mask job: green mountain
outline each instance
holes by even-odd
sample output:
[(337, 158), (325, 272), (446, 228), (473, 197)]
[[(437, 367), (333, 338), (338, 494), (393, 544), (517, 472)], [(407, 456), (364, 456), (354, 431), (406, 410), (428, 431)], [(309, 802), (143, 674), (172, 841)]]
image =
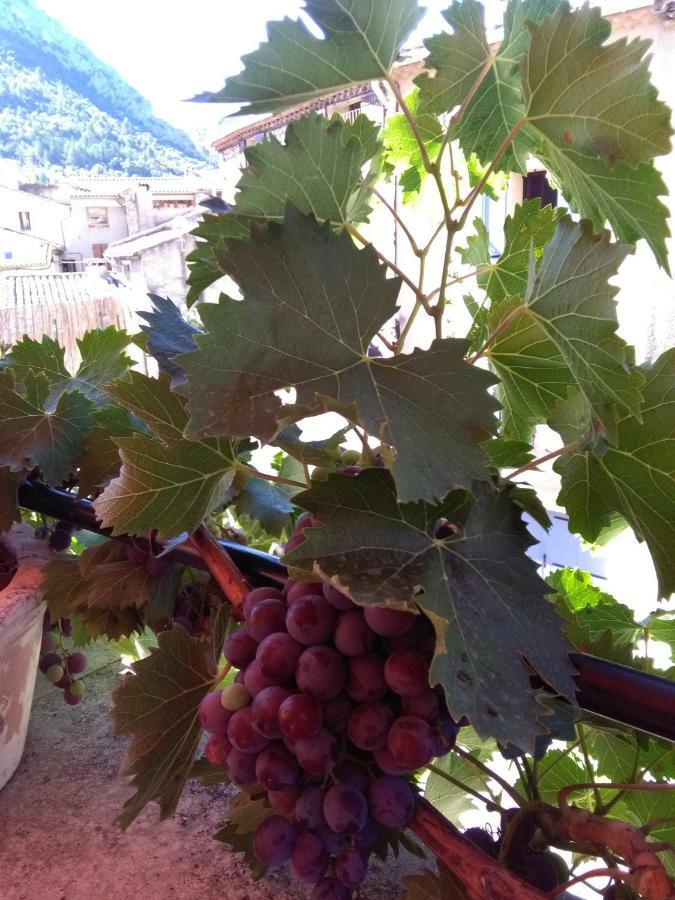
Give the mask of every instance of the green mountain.
[(4, 0), (0, 5), (0, 155), (48, 169), (55, 167), (100, 172), (120, 172), (132, 175), (178, 174), (205, 162), (205, 154), (195, 146), (186, 133), (153, 115), (149, 102), (110, 67), (99, 60), (84, 44), (67, 33), (60, 24), (38, 8), (32, 0)]

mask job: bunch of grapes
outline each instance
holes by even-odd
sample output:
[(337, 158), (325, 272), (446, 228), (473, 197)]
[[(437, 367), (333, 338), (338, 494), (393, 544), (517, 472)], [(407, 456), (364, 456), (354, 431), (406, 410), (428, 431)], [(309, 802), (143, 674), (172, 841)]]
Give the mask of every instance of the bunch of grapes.
[(64, 639), (72, 635), (72, 626), (69, 619), (63, 618), (53, 622), (48, 611), (44, 618), (39, 669), (55, 687), (63, 691), (63, 699), (70, 705), (80, 704), (84, 694), (84, 682), (76, 677), (86, 671), (87, 661), (85, 654), (79, 651), (72, 652), (65, 647)]
[(432, 625), (425, 617), (391, 609), (359, 607), (330, 584), (288, 581), (282, 590), (267, 586), (250, 591), (243, 605), (245, 625), (229, 635), (223, 648), (227, 660), (239, 671), (233, 684), (205, 696), (200, 707), (200, 723), (211, 735), (204, 751), (209, 762), (225, 768), (232, 782), (244, 788), (262, 787), (273, 812), (259, 826), (253, 838), (253, 852), (267, 868), (288, 862), (294, 877), (313, 886), (312, 900), (340, 900), (351, 896), (366, 876), (369, 854), (383, 829), (401, 829), (409, 823), (416, 809), (412, 773), (453, 748), (459, 727), (450, 716), (442, 693), (429, 687), (429, 666), (436, 644)]

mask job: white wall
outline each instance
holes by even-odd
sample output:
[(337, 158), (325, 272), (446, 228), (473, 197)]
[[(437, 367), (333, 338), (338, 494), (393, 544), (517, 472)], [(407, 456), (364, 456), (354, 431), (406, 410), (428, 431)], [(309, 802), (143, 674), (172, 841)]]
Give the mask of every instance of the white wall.
[[(119, 202), (108, 198), (93, 198), (76, 198), (72, 200), (72, 216), (68, 223), (66, 235), (67, 239), (66, 249), (70, 253), (82, 254), (85, 259), (93, 256), (93, 243), (108, 244), (128, 236), (127, 214), (125, 210)], [(87, 207), (102, 207), (106, 207), (108, 214), (108, 226), (90, 228), (87, 222)]]
[(70, 211), (66, 205), (48, 200), (31, 193), (0, 185), (0, 227), (11, 229), (15, 231), (22, 231), (19, 216), (19, 212), (28, 212), (30, 217), (30, 230), (25, 232), (37, 238), (50, 241), (58, 246), (63, 246), (64, 240), (62, 224), (70, 215)]

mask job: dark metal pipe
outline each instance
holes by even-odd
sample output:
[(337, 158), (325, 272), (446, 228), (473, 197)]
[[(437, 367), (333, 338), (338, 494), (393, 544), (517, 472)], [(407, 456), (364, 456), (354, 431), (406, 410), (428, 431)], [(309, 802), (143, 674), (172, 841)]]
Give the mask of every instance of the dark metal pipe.
[[(577, 698), (580, 706), (587, 711), (668, 740), (675, 741), (675, 682), (625, 666), (582, 653), (575, 652), (570, 655), (571, 662), (577, 670)], [(43, 484), (27, 481), (19, 487), (19, 504), (28, 509), (59, 519), (71, 521), (80, 528), (111, 537), (110, 530), (102, 528), (96, 519), (92, 503), (66, 492), (50, 488)], [(252, 584), (279, 583), (286, 577), (284, 564), (275, 557), (232, 542), (220, 541), (245, 576)], [(176, 561), (198, 568), (206, 569), (204, 562), (197, 552), (183, 543), (171, 552)], [(121, 534), (116, 539), (149, 547), (149, 539)]]

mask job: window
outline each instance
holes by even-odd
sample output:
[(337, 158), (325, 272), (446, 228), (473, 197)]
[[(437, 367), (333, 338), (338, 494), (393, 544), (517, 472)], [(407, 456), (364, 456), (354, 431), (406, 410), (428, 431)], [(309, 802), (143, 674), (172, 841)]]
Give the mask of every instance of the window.
[(107, 249), (108, 245), (107, 243), (94, 243), (92, 248), (93, 252), (93, 257), (97, 259), (103, 259), (104, 251)]
[(27, 211), (19, 212), (19, 217), (20, 229), (23, 231), (31, 231), (31, 226), (30, 213)]
[(108, 227), (108, 209), (105, 207), (86, 207), (87, 224), (89, 228), (95, 228)]
[(523, 182), (523, 200), (527, 200), (539, 197), (542, 206), (550, 205), (556, 208), (558, 197), (558, 192), (550, 186), (544, 171), (533, 171), (526, 175)]

